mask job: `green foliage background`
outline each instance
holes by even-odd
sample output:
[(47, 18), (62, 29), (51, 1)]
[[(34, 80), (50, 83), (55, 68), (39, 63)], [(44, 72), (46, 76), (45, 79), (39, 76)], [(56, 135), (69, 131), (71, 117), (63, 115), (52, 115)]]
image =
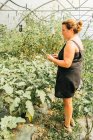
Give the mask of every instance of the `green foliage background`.
[[(53, 97), (56, 74), (57, 67), (48, 61), (44, 55), (41, 50), (44, 49), (48, 53), (57, 53), (62, 47), (64, 41), (61, 35), (61, 21), (52, 21), (48, 23), (39, 22), (30, 17), (28, 17), (25, 22), (26, 22), (26, 26), (24, 27), (22, 32), (18, 32), (17, 30), (8, 30), (4, 25), (0, 25), (0, 62), (0, 92), (1, 96), (0, 101), (1, 123), (1, 127), (2, 129), (4, 114), (9, 116), (16, 117), (16, 124), (17, 122), (17, 117), (22, 117), (23, 113), (25, 115), (25, 119), (28, 118), (30, 122), (35, 121), (36, 116), (36, 112), (42, 107), (41, 113), (45, 113), (50, 108), (58, 112), (63, 112), (63, 105), (61, 101), (57, 100), (53, 103), (52, 101), (54, 97)], [(82, 73), (82, 79), (83, 83), (80, 89), (76, 93), (73, 103), (74, 113), (74, 117), (75, 119), (82, 116), (93, 116), (93, 41), (87, 38), (83, 40), (84, 48), (84, 57)], [(7, 131), (9, 127), (7, 123), (5, 127), (5, 132), (1, 131), (1, 139), (3, 136), (6, 140), (6, 135), (10, 135), (10, 131)], [(56, 130), (53, 128), (49, 128), (48, 138), (53, 138)], [(56, 132), (55, 139), (60, 139), (65, 135), (61, 131), (60, 133)], [(78, 133), (78, 127), (75, 128), (76, 133), (70, 137), (66, 137), (74, 140)], [(55, 34), (52, 34), (52, 28), (55, 28)], [(63, 119), (55, 117), (56, 121)], [(20, 119), (20, 123), (24, 120)], [(11, 122), (15, 120), (12, 118)], [(9, 117), (6, 121), (8, 122)], [(3, 107), (3, 112), (2, 110)]]

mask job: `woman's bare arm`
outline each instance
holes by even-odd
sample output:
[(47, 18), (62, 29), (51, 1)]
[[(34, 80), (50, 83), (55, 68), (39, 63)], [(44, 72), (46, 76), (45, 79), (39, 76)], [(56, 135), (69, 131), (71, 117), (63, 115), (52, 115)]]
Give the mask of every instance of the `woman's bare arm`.
[(59, 60), (55, 58), (50, 55), (47, 55), (48, 59), (53, 62), (57, 65), (61, 67), (69, 68), (71, 65), (74, 58), (75, 51), (75, 47), (70, 43), (72, 42), (68, 42), (65, 47), (64, 50), (64, 59), (63, 60)]

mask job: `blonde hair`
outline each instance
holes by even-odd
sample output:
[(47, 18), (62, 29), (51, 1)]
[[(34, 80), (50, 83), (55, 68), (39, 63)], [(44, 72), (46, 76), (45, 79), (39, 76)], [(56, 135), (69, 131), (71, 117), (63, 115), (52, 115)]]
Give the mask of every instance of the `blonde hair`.
[(66, 26), (68, 30), (73, 29), (74, 33), (75, 34), (81, 31), (82, 29), (83, 22), (82, 21), (78, 21), (78, 23), (76, 20), (72, 19), (68, 19), (68, 20), (62, 22), (62, 25), (66, 25)]

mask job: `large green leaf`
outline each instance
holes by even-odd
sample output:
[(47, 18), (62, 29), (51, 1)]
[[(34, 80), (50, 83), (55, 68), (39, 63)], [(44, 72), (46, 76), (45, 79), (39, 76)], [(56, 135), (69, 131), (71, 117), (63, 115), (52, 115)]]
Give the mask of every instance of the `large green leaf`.
[(26, 102), (26, 106), (27, 110), (32, 117), (34, 116), (34, 109), (33, 105), (31, 101), (27, 100)]
[(3, 87), (3, 89), (4, 89), (6, 93), (11, 94), (13, 93), (13, 86), (12, 88), (9, 84), (5, 84)]
[(20, 100), (20, 98), (16, 97), (13, 102), (10, 106), (10, 113), (12, 113), (15, 109), (15, 108), (19, 106)]
[(44, 91), (42, 90), (37, 90), (39, 89), (36, 90), (37, 96), (39, 96), (42, 103), (43, 104), (44, 104), (46, 95)]
[(26, 120), (20, 117), (16, 118), (18, 117), (6, 116), (3, 118), (1, 118), (1, 123), (0, 121), (1, 129), (2, 130), (7, 130), (5, 129), (10, 128), (11, 129), (16, 128), (17, 124), (18, 123), (22, 123), (20, 122), (24, 123), (25, 121)]
[(25, 91), (25, 94), (24, 92), (23, 97), (28, 98), (26, 99), (31, 99), (31, 91)]

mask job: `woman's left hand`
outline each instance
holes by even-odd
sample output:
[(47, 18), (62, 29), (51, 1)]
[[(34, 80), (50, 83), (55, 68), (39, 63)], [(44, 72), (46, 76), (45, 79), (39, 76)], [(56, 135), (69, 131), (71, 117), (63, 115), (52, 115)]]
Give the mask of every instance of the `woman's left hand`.
[(48, 54), (47, 53), (47, 58), (48, 60), (53, 62), (54, 58), (52, 55)]

